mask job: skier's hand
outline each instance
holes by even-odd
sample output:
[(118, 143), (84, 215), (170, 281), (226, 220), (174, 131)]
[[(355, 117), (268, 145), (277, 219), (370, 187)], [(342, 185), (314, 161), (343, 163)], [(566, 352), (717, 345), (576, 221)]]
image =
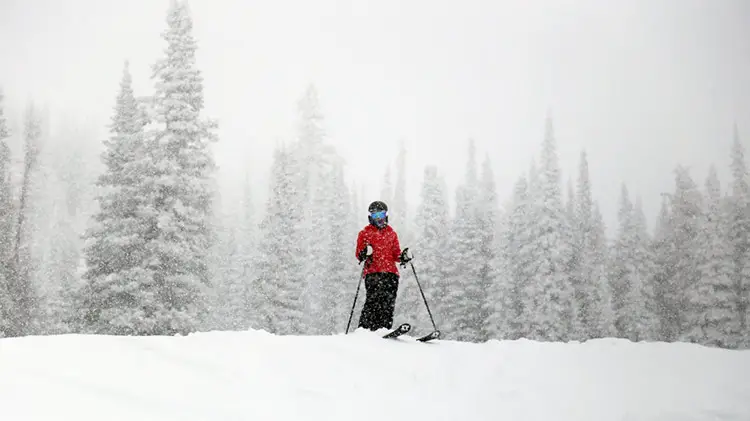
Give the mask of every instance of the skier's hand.
[(399, 260), (402, 267), (405, 267), (408, 262), (412, 260), (412, 259), (413, 258), (408, 255), (408, 247), (404, 249), (403, 249), (399, 257)]
[(373, 251), (372, 247), (368, 244), (366, 244), (365, 248), (362, 249), (359, 254), (358, 257), (360, 263), (372, 255)]

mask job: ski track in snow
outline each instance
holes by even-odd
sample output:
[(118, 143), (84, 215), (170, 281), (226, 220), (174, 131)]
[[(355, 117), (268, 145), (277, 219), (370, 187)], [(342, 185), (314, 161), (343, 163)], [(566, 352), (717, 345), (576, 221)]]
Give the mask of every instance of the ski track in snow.
[(412, 336), (388, 341), (372, 333), (359, 330), (345, 336), (275, 336), (262, 331), (198, 333), (184, 337), (123, 337), (72, 335), (0, 339), (0, 411), (3, 421), (88, 420), (156, 421), (233, 420), (408, 420), (649, 421), (750, 420), (750, 352), (714, 349), (691, 344), (635, 343), (614, 338), (577, 343), (545, 343), (523, 340), (470, 344), (446, 340), (419, 344)]

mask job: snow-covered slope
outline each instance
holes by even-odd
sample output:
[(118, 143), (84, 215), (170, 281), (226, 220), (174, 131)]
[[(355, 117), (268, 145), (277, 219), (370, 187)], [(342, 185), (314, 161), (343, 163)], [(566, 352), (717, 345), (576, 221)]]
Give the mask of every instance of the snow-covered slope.
[(213, 332), (180, 337), (128, 337), (82, 336), (32, 337), (0, 340), (0, 419), (5, 421), (42, 420), (108, 421), (279, 420), (345, 421), (488, 420), (600, 421), (613, 420), (750, 420), (750, 352), (711, 349), (689, 344), (633, 343), (623, 340), (597, 340), (581, 344), (541, 343), (523, 340), (472, 344), (447, 341), (423, 344), (410, 339), (384, 340), (369, 332), (357, 331), (347, 336), (309, 337), (277, 336), (252, 330), (248, 332)]

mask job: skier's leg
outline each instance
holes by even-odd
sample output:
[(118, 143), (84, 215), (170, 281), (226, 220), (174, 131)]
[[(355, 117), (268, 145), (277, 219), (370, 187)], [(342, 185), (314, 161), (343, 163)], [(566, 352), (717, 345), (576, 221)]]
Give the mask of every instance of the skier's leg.
[(361, 313), (358, 326), (361, 328), (372, 330), (376, 330), (374, 317), (376, 312), (377, 299), (376, 288), (377, 283), (373, 276), (376, 274), (369, 274), (365, 276), (365, 301)]
[(393, 316), (395, 305), (396, 294), (398, 287), (398, 275), (390, 273), (379, 273), (373, 279), (374, 283), (373, 288), (374, 309), (373, 314), (373, 327), (376, 329), (384, 328), (391, 329), (393, 324)]
[(379, 273), (377, 278), (376, 297), (376, 309), (375, 324), (378, 329), (385, 328), (390, 328), (387, 322), (386, 307), (387, 309), (387, 293), (386, 291), (387, 285), (384, 284), (385, 278), (384, 273)]
[(374, 331), (379, 329), (385, 327), (382, 315), (383, 302), (382, 281), (382, 273), (372, 273), (367, 275), (365, 281), (367, 296), (363, 310), (363, 315), (361, 319), (363, 321), (364, 327)]
[(395, 304), (397, 296), (399, 280), (399, 275), (392, 273), (387, 273), (381, 280), (382, 290), (381, 288), (382, 297), (381, 304), (382, 302), (381, 317), (382, 323), (386, 328), (391, 329), (393, 324), (393, 319), (395, 308)]

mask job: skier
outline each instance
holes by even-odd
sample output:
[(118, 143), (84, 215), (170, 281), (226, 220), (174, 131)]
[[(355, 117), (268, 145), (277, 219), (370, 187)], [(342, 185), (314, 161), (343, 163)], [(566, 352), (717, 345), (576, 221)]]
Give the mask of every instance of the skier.
[(383, 201), (373, 201), (368, 208), (368, 216), (369, 224), (359, 232), (356, 247), (356, 256), (360, 263), (365, 262), (363, 273), (365, 280), (366, 297), (359, 321), (359, 326), (373, 331), (383, 328), (392, 329), (393, 317), (399, 282), (399, 272), (395, 262), (399, 262), (403, 265), (412, 260), (407, 254), (408, 248), (401, 250), (397, 234), (388, 224), (388, 207)]

